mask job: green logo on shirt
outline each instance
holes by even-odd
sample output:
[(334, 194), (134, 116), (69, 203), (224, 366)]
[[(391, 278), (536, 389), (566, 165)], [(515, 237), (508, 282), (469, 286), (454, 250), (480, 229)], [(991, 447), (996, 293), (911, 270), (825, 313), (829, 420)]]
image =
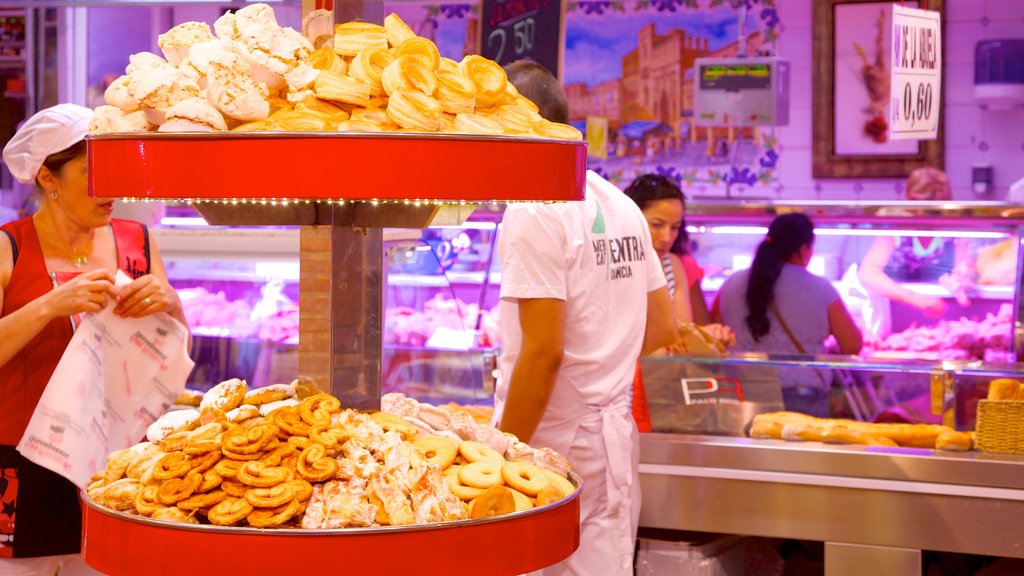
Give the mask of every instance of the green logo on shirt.
[(592, 234), (606, 234), (606, 227), (605, 222), (601, 208), (600, 204), (596, 204), (597, 213), (592, 227)]

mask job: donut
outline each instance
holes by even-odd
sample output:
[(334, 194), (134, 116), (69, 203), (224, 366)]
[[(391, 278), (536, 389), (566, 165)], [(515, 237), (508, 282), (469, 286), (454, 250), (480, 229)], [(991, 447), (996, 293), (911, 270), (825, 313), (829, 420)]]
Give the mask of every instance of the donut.
[(254, 511), (254, 507), (243, 497), (228, 496), (211, 508), (207, 516), (211, 524), (223, 526), (230, 526), (242, 521), (250, 514)]
[(379, 97), (385, 94), (382, 82), (382, 76), (384, 69), (394, 61), (395, 57), (389, 50), (378, 47), (371, 47), (360, 52), (353, 60), (348, 72), (349, 76), (369, 85), (371, 97)]
[(531, 464), (523, 462), (506, 462), (501, 468), (501, 475), (506, 484), (513, 488), (531, 497), (536, 497), (539, 492), (546, 486), (550, 484), (550, 481), (544, 473), (543, 469)]
[(444, 477), (451, 493), (458, 498), (464, 501), (470, 501), (479, 496), (485, 490), (467, 486), (460, 481), (458, 474), (446, 474)]
[(221, 489), (231, 497), (242, 498), (244, 499), (246, 494), (250, 487), (236, 480), (230, 480), (226, 479), (222, 481)]
[(173, 404), (194, 407), (199, 407), (203, 398), (203, 393), (201, 392), (189, 389), (185, 389), (175, 400)]
[(225, 416), (230, 423), (241, 424), (249, 420), (260, 417), (261, 415), (259, 407), (247, 404), (243, 404), (237, 408), (226, 413)]
[(483, 108), (493, 106), (505, 91), (508, 82), (506, 73), (497, 63), (478, 55), (466, 55), (458, 66), (459, 72), (473, 81), (477, 87), (476, 107)]
[(183, 478), (174, 478), (164, 481), (159, 487), (157, 496), (159, 501), (166, 506), (171, 506), (189, 497), (196, 492), (202, 483), (203, 479), (202, 475), (194, 472), (190, 472)]
[(562, 497), (566, 497), (574, 493), (576, 489), (570, 481), (565, 477), (555, 472), (542, 468), (541, 468), (550, 483), (558, 488), (562, 492)]
[(289, 398), (284, 400), (269, 403), (259, 406), (260, 415), (269, 418), (272, 413), (281, 408), (290, 408), (297, 407), (301, 402), (296, 398)]
[(300, 512), (302, 506), (294, 500), (286, 504), (275, 508), (259, 509), (255, 510), (248, 515), (246, 519), (250, 526), (257, 528), (268, 528), (282, 525)]
[(455, 116), (454, 127), (457, 132), (472, 134), (495, 135), (501, 135), (505, 133), (504, 128), (497, 122), (491, 118), (480, 114), (470, 113), (461, 113)]
[(438, 70), (440, 63), (440, 55), (437, 46), (429, 39), (417, 36), (405, 40), (396, 47), (395, 54), (396, 58), (409, 57), (419, 59), (422, 63), (429, 71), (434, 72)]
[(516, 511), (528, 510), (534, 508), (534, 505), (530, 498), (524, 494), (514, 489), (510, 489), (515, 502)]
[(260, 508), (274, 508), (286, 504), (294, 499), (295, 493), (293, 486), (289, 483), (283, 483), (269, 488), (250, 488), (246, 493), (246, 500), (255, 507)]
[(155, 480), (166, 480), (183, 477), (190, 472), (192, 468), (189, 457), (183, 453), (176, 452), (167, 454), (157, 461), (152, 470), (152, 475)]
[(294, 385), (290, 384), (277, 384), (259, 388), (251, 389), (244, 395), (242, 404), (247, 405), (260, 406), (271, 402), (275, 402), (295, 397), (296, 393)]
[(134, 501), (134, 506), (137, 512), (144, 516), (150, 516), (157, 511), (166, 507), (158, 500), (158, 486), (151, 485), (143, 487), (136, 495)]
[(295, 500), (302, 502), (309, 500), (312, 496), (314, 489), (312, 484), (305, 480), (300, 478), (295, 478), (287, 483), (294, 489)]
[(205, 393), (203, 400), (200, 405), (200, 409), (209, 407), (216, 408), (225, 412), (235, 409), (241, 404), (249, 387), (244, 380), (236, 379), (231, 379), (218, 384)]
[(201, 474), (205, 473), (216, 465), (221, 460), (222, 456), (221, 451), (213, 451), (194, 456), (190, 460), (191, 470)]
[(323, 482), (332, 478), (337, 474), (340, 466), (337, 460), (327, 456), (327, 452), (323, 445), (313, 443), (301, 452), (296, 465), (296, 470), (301, 477), (310, 482)]
[(238, 471), (245, 462), (244, 461), (229, 459), (221, 459), (216, 464), (213, 469), (217, 474), (225, 478), (235, 478)]
[(433, 463), (443, 470), (449, 467), (454, 463), (458, 453), (457, 445), (449, 439), (437, 436), (422, 436), (413, 441), (413, 446), (425, 457), (427, 461)]
[(416, 36), (409, 26), (396, 14), (393, 13), (384, 18), (384, 26), (387, 43), (391, 46), (396, 47), (400, 45), (405, 41)]
[(540, 507), (560, 500), (564, 497), (561, 490), (556, 486), (552, 484), (548, 484), (542, 489), (538, 493), (536, 497), (536, 506)]
[(151, 518), (158, 520), (180, 523), (199, 524), (199, 520), (194, 517), (194, 512), (190, 513), (173, 506), (171, 506), (158, 510), (152, 514)]
[(303, 399), (299, 407), (299, 414), (303, 421), (311, 426), (316, 425), (331, 424), (331, 415), (339, 413), (341, 409), (340, 401), (335, 397), (328, 394), (317, 394)]
[(477, 89), (474, 82), (461, 74), (450, 72), (438, 72), (438, 86), (436, 96), (444, 112), (451, 114), (473, 113), (475, 106)]
[[(427, 96), (433, 96), (438, 87), (438, 78), (434, 71), (429, 68), (429, 64), (417, 56), (408, 55), (398, 57), (384, 68), (381, 77), (381, 82), (385, 93), (392, 98), (399, 92), (419, 92)], [(388, 104), (389, 108), (394, 104), (389, 100)]]
[(476, 488), (485, 489), (502, 484), (502, 464), (492, 460), (482, 460), (463, 466), (459, 472), (459, 479), (462, 484)]
[(204, 493), (210, 492), (221, 485), (224, 479), (221, 475), (217, 474), (215, 470), (207, 470), (203, 475), (203, 480), (197, 492)]
[(201, 413), (197, 410), (176, 410), (178, 411), (168, 412), (163, 415), (147, 428), (146, 436), (149, 441), (155, 443), (165, 439), (168, 436), (176, 432), (189, 429), (194, 423), (198, 423)]
[(221, 490), (216, 491), (203, 494), (194, 494), (187, 498), (177, 502), (176, 506), (181, 509), (186, 510), (198, 510), (211, 507), (217, 504), (226, 498), (227, 494)]
[(375, 412), (369, 417), (386, 431), (393, 431), (402, 435), (404, 439), (409, 440), (418, 435), (418, 430), (409, 424), (400, 416), (386, 412)]
[(505, 462), (503, 456), (496, 451), (489, 447), (480, 443), (472, 441), (462, 441), (459, 446), (459, 453), (466, 461), (471, 463), (488, 460), (497, 462), (499, 465)]
[(281, 467), (269, 467), (259, 462), (246, 462), (238, 471), (235, 478), (238, 481), (250, 487), (263, 488), (273, 487), (286, 481), (289, 479), (289, 471)]
[(469, 518), (483, 518), (511, 513), (516, 511), (516, 506), (514, 496), (508, 488), (503, 486), (494, 486), (484, 491), (470, 503)]
[(387, 48), (387, 39), (385, 27), (375, 24), (354, 21), (335, 25), (333, 48), (336, 53), (341, 56), (355, 56), (363, 50), (369, 47), (376, 47)]

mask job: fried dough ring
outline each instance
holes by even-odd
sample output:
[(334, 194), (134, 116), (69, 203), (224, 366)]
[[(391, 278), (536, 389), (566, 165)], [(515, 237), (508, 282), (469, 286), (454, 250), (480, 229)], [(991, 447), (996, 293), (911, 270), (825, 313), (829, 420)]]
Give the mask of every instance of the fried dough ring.
[[(416, 91), (431, 97), (438, 89), (438, 80), (434, 71), (430, 69), (425, 61), (418, 57), (406, 55), (397, 58), (384, 69), (381, 78), (382, 85), (385, 93), (391, 97), (400, 92)], [(392, 102), (389, 101), (389, 109)]]
[(173, 452), (162, 457), (154, 466), (152, 471), (152, 475), (155, 480), (166, 480), (183, 477), (192, 470), (190, 459), (186, 454), (179, 452)]
[(569, 480), (560, 474), (547, 469), (541, 468), (545, 475), (549, 480), (549, 482), (560, 490), (563, 498), (572, 494), (575, 490), (575, 488)]
[(260, 508), (273, 508), (284, 505), (293, 500), (295, 496), (295, 488), (289, 483), (283, 483), (276, 486), (268, 488), (252, 488), (247, 491), (245, 497), (247, 501), (255, 507)]
[(203, 474), (215, 466), (222, 458), (221, 452), (219, 451), (213, 451), (194, 457), (190, 460), (192, 468), (192, 471)]
[(486, 490), (473, 500), (470, 504), (469, 518), (483, 518), (511, 513), (516, 511), (516, 506), (514, 496), (508, 488), (503, 486), (495, 486)]
[(408, 38), (396, 47), (395, 55), (398, 59), (404, 56), (408, 56), (419, 59), (431, 72), (436, 72), (440, 64), (440, 55), (437, 47), (435, 43), (428, 38), (418, 37)]
[(276, 508), (260, 509), (255, 510), (246, 518), (249, 525), (256, 528), (269, 528), (279, 526), (285, 523), (300, 512), (301, 508), (300, 504), (294, 500), (284, 505)]
[(195, 472), (190, 472), (183, 478), (173, 478), (165, 481), (159, 486), (157, 498), (164, 505), (171, 506), (191, 496), (196, 492), (202, 483), (204, 477), (200, 474)]
[(369, 47), (376, 47), (387, 48), (387, 38), (385, 28), (379, 25), (370, 23), (353, 21), (335, 25), (335, 30), (333, 48), (336, 53), (341, 56), (355, 56), (361, 51)]
[(227, 456), (240, 455), (251, 455), (256, 454), (265, 448), (275, 438), (279, 431), (277, 426), (265, 423), (250, 427), (234, 429), (224, 435), (222, 452)]
[(462, 441), (459, 446), (459, 453), (466, 461), (471, 463), (489, 460), (495, 461), (501, 464), (505, 462), (503, 456), (493, 449), (483, 444), (472, 441)]
[(484, 490), (479, 488), (469, 487), (462, 483), (459, 479), (459, 473), (444, 474), (445, 480), (452, 494), (463, 501), (471, 501), (480, 495)]
[(269, 414), (268, 417), (272, 420), (273, 424), (277, 426), (283, 431), (293, 436), (307, 436), (311, 426), (302, 419), (297, 407), (282, 407)]
[(526, 495), (514, 489), (509, 489), (515, 501), (516, 511), (528, 510), (535, 507), (533, 501)]
[(445, 112), (452, 114), (472, 113), (475, 108), (477, 89), (475, 83), (468, 78), (456, 72), (437, 72), (438, 81), (437, 98)]
[(257, 461), (252, 461), (245, 464), (239, 469), (236, 476), (236, 480), (250, 487), (265, 488), (272, 487), (282, 483), (289, 479), (289, 471), (281, 467), (269, 467)]
[(236, 480), (223, 480), (220, 488), (231, 497), (242, 498), (244, 499), (249, 487), (242, 483)]
[(194, 494), (187, 498), (177, 502), (176, 506), (181, 509), (186, 510), (198, 510), (211, 507), (217, 504), (226, 498), (227, 494), (223, 490), (218, 490), (204, 494)]
[(500, 135), (505, 133), (504, 128), (497, 122), (490, 117), (474, 113), (460, 113), (455, 117), (454, 126), (458, 132), (473, 134)]
[(387, 43), (391, 46), (396, 47), (408, 39), (416, 37), (416, 35), (406, 23), (396, 14), (393, 13), (384, 18), (384, 26)]
[(237, 474), (238, 471), (245, 462), (243, 461), (228, 459), (219, 460), (214, 467), (214, 471), (221, 476), (225, 478), (234, 478)]
[(438, 436), (422, 436), (413, 441), (413, 446), (425, 457), (427, 461), (433, 463), (443, 470), (448, 468), (454, 463), (458, 453), (458, 446), (450, 439)]
[(483, 460), (478, 462), (474, 462), (463, 466), (459, 472), (459, 479), (462, 484), (471, 487), (483, 489), (487, 489), (501, 484), (503, 476), (502, 472), (503, 468), (501, 463), (491, 460)]
[(335, 397), (328, 394), (318, 394), (303, 399), (299, 407), (299, 414), (303, 421), (311, 426), (318, 425), (325, 425), (330, 424), (331, 420), (330, 415), (341, 412), (341, 405), (339, 400)]
[(315, 443), (304, 449), (299, 457), (296, 466), (296, 472), (303, 478), (311, 482), (323, 482), (332, 478), (336, 475), (340, 467), (339, 463), (336, 459), (328, 457), (326, 450), (322, 445)]
[(136, 495), (133, 503), (135, 508), (138, 513), (144, 516), (150, 516), (155, 512), (166, 507), (158, 500), (158, 486), (151, 485), (143, 487)]
[(508, 82), (506, 73), (497, 63), (477, 55), (466, 55), (459, 65), (459, 71), (465, 76), (473, 80), (477, 87), (476, 107), (483, 108), (493, 106), (505, 91)]
[(505, 462), (501, 469), (501, 476), (509, 486), (531, 497), (536, 497), (538, 493), (551, 483), (548, 477), (540, 467), (524, 462)]
[(547, 484), (536, 496), (536, 506), (539, 507), (561, 500), (563, 497), (561, 490), (557, 487), (551, 484)]
[(348, 75), (369, 85), (371, 96), (377, 97), (385, 94), (382, 82), (382, 76), (384, 69), (394, 61), (395, 57), (389, 50), (378, 47), (371, 47), (360, 52), (353, 60), (349, 68)]
[(212, 525), (229, 526), (239, 523), (254, 511), (254, 507), (243, 497), (228, 496), (211, 508), (207, 516)]

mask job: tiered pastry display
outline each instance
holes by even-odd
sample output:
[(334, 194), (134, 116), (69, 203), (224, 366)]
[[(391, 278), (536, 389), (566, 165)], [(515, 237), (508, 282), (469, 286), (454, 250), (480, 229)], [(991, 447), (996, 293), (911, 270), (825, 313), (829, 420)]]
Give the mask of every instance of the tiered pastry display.
[(546, 505), (571, 496), (576, 490), (568, 478), (571, 463), (550, 449), (535, 449), (475, 418), (471, 412), (423, 404), (397, 393), (382, 397), (382, 412), (364, 413), (342, 408), (338, 399), (328, 394), (313, 394), (300, 399), (295, 383), (249, 390), (244, 380), (231, 380), (219, 384), (204, 395), (184, 394), (178, 403), (189, 407), (168, 412), (148, 429), (148, 441), (109, 455), (106, 469), (96, 474), (86, 493), (91, 500), (114, 510), (175, 522), (261, 528), (284, 527), (318, 529), (425, 524), (495, 516)]
[(842, 419), (824, 419), (793, 412), (775, 412), (757, 415), (753, 420), (749, 434), (751, 438), (822, 442), (838, 444), (855, 444), (876, 446), (928, 448), (955, 451), (968, 451), (974, 447), (973, 434), (968, 432), (959, 432), (948, 426), (921, 424), (909, 424), (871, 423)]
[(388, 15), (383, 26), (361, 22), (341, 23), (334, 28), (333, 41), (315, 49), (325, 35), (330, 39), (330, 14), (320, 10), (307, 17), (303, 34), (278, 24), (272, 8), (265, 4), (253, 4), (217, 19), (212, 31), (207, 23), (189, 22), (176, 26), (158, 38), (165, 59), (150, 53), (133, 54), (124, 75), (110, 85), (91, 125), (91, 133), (154, 131), (168, 132), (255, 131), (432, 132), (527, 136), (579, 140), (583, 135), (571, 126), (549, 122), (541, 117), (535, 104), (518, 93), (497, 63), (472, 54), (458, 62), (441, 57), (434, 42), (416, 35), (396, 14)]

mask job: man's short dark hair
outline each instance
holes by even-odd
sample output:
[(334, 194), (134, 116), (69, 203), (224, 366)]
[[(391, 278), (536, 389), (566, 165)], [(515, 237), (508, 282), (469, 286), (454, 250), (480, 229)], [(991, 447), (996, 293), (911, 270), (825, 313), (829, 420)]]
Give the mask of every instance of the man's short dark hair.
[(534, 102), (539, 108), (540, 115), (551, 122), (568, 123), (569, 112), (567, 99), (557, 78), (546, 68), (532, 59), (521, 59), (504, 66), (509, 82), (514, 85), (520, 94)]

